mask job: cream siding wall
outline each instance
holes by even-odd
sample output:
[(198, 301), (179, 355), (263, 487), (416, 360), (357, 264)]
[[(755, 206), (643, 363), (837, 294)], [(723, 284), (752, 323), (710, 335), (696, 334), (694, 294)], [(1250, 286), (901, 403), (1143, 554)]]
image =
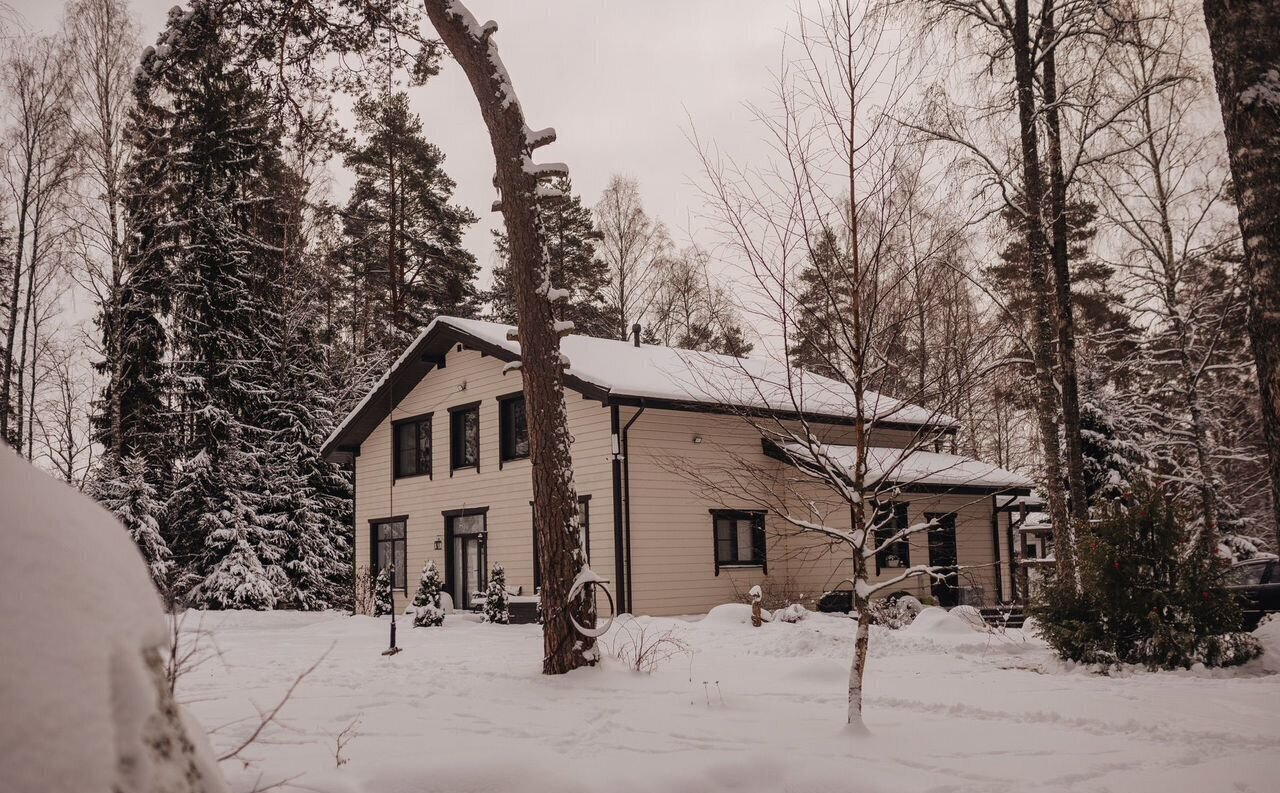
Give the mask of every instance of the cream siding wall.
[[(634, 611), (658, 615), (700, 613), (722, 603), (739, 599), (756, 583), (776, 595), (811, 602), (852, 574), (847, 548), (810, 535), (801, 535), (777, 515), (780, 510), (809, 518), (807, 504), (818, 510), (811, 516), (826, 525), (849, 528), (848, 506), (821, 487), (795, 483), (797, 471), (764, 457), (758, 433), (738, 417), (650, 409), (639, 418), (629, 432)], [(977, 587), (983, 603), (995, 602), (989, 496), (909, 495), (908, 517), (914, 523), (924, 520), (924, 513), (956, 513), (957, 561), (964, 567), (962, 586)], [(711, 512), (713, 508), (765, 509), (772, 513), (766, 517), (768, 573), (759, 567), (715, 570)], [(911, 564), (928, 562), (928, 538), (922, 534), (911, 537)], [(927, 595), (931, 584), (921, 577), (892, 588)], [(909, 442), (910, 433), (886, 433), (876, 437), (876, 443)], [(837, 442), (845, 428), (832, 428), (831, 442)], [(889, 579), (897, 573), (886, 569), (877, 580)], [(636, 411), (623, 409), (623, 422)]]
[[(811, 601), (835, 586), (852, 571), (846, 549), (791, 531), (776, 513), (796, 506), (785, 502), (782, 477), (796, 477), (796, 470), (764, 457), (758, 434), (739, 417), (649, 409), (634, 423), (629, 434), (633, 612), (659, 615), (700, 613), (741, 597), (757, 582), (780, 596)], [(434, 549), (435, 538), (445, 539), (444, 510), (487, 508), (487, 559), (505, 565), (509, 584), (533, 593), (530, 461), (522, 460), (499, 465), (498, 396), (520, 390), (519, 375), (502, 376), (502, 361), (454, 346), (443, 369), (432, 370), (362, 444), (356, 463), (356, 566), (370, 565), (370, 520), (407, 515), (407, 596), (413, 596), (422, 566), (431, 558), (444, 570), (447, 548)], [(592, 568), (612, 581), (615, 570), (609, 409), (566, 390), (577, 491), (590, 497)], [(924, 511), (956, 512), (959, 564), (979, 566), (965, 575), (984, 589), (985, 602), (994, 602), (989, 496), (914, 496), (910, 497), (910, 520), (921, 520)], [(774, 513), (766, 518), (768, 568), (715, 569), (711, 508), (762, 508)], [(395, 420), (432, 412), (433, 473), (392, 482), (391, 423)], [(480, 470), (449, 471), (449, 407), (480, 401)], [(823, 521), (847, 528), (848, 507), (825, 494)], [(879, 431), (872, 443), (904, 446), (913, 436), (903, 431)], [(927, 561), (927, 539), (912, 537), (912, 563)], [(852, 442), (849, 427), (830, 427), (829, 443)], [(753, 485), (743, 483), (743, 470), (733, 471), (732, 460), (751, 460)], [(929, 582), (918, 580), (893, 588), (927, 594)], [(638, 411), (620, 408), (623, 424)], [(810, 495), (809, 502), (823, 504), (823, 492)]]
[[(370, 520), (407, 514), (406, 540), (408, 595), (413, 596), (425, 561), (432, 558), (444, 574), (446, 548), (435, 550), (435, 538), (444, 539), (444, 510), (488, 507), (486, 550), (489, 564), (500, 563), (505, 567), (509, 586), (520, 586), (526, 594), (533, 592), (532, 501), (531, 464), (528, 459), (499, 464), (498, 396), (521, 390), (519, 374), (502, 375), (503, 362), (472, 350), (458, 350), (456, 346), (447, 355), (445, 368), (432, 370), (362, 444), (356, 463), (356, 525), (357, 567), (370, 564)], [(578, 495), (590, 495), (590, 529), (591, 565), (608, 579), (613, 575), (613, 517), (608, 408), (565, 390)], [(432, 412), (433, 475), (392, 480), (391, 421)], [(478, 471), (470, 469), (449, 473), (449, 407), (480, 401), (480, 463)]]

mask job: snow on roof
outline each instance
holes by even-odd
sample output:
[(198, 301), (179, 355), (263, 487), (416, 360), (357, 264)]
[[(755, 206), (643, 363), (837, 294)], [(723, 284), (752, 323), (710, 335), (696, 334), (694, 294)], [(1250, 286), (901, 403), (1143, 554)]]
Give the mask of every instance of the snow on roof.
[[(0, 719), (0, 768), (4, 769), (6, 791), (88, 791), (154, 789), (142, 783), (147, 774), (163, 773), (149, 765), (146, 738), (156, 739), (157, 729), (147, 719), (159, 706), (143, 652), (165, 645), (167, 630), (163, 609), (141, 555), (123, 527), (94, 501), (22, 460), (11, 448), (0, 442), (0, 576), (6, 594), (0, 600), (0, 630), (4, 648), (0, 692), (5, 714)], [(209, 776), (207, 790), (222, 789), (219, 777)], [(211, 757), (204, 755), (205, 769), (216, 774)]]
[[(568, 335), (561, 340), (561, 350), (570, 360), (570, 374), (608, 390), (612, 395), (724, 404), (735, 406), (853, 417), (854, 393), (846, 384), (790, 367), (767, 358), (746, 358), (667, 347), (579, 335)], [(953, 418), (869, 390), (864, 397), (869, 416), (883, 421), (950, 426), (958, 424)], [(519, 354), (519, 343), (506, 340), (510, 326), (474, 320), (442, 318), (444, 322)]]
[[(1032, 484), (1030, 478), (969, 457), (928, 451), (881, 447), (870, 447), (867, 451), (867, 479), (870, 488), (885, 482), (909, 491), (912, 485), (936, 486), (962, 488), (966, 487), (1001, 490), (1030, 488)], [(852, 471), (856, 461), (856, 446), (824, 445), (819, 452), (847, 471)], [(816, 459), (812, 451), (802, 444), (791, 442), (780, 445), (785, 452), (800, 463)]]
[[(745, 358), (660, 346), (572, 334), (561, 338), (560, 349), (569, 362), (567, 374), (614, 397), (665, 400), (809, 414), (828, 417), (854, 418), (854, 395), (852, 389), (838, 381), (799, 370), (768, 358)], [(424, 341), (434, 334), (452, 329), (519, 357), (520, 344), (507, 338), (515, 326), (470, 319), (438, 317), (415, 340), (326, 440), (323, 448), (330, 450), (396, 370), (411, 360)], [(954, 428), (959, 422), (952, 417), (868, 390), (863, 398), (867, 416), (875, 421)]]

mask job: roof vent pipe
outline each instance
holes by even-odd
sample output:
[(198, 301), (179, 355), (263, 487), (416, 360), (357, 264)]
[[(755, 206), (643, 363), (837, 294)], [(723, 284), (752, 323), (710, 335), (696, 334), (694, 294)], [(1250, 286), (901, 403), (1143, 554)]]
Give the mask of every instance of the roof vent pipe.
[(638, 322), (632, 325), (631, 334), (634, 346), (638, 348), (641, 346), (641, 326)]

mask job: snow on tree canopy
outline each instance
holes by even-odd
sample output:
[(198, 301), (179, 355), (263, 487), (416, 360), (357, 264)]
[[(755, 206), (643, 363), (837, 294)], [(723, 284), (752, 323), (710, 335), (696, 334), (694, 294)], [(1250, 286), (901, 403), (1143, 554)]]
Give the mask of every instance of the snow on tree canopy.
[(30, 466), (8, 447), (0, 443), (0, 575), (5, 594), (0, 600), (0, 634), (3, 638), (4, 673), (0, 677), (0, 697), (5, 713), (0, 722), (0, 761), (6, 791), (221, 791), (225, 789), (204, 736), (188, 730), (164, 683), (161, 649), (167, 640), (166, 619), (145, 562), (123, 527), (105, 510), (84, 495)]

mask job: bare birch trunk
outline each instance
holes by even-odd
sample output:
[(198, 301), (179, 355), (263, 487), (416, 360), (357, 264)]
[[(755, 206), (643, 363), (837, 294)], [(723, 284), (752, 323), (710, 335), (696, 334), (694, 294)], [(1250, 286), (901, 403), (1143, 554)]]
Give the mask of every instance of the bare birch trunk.
[(1265, 443), (1268, 452), (1276, 547), (1280, 549), (1280, 5), (1273, 0), (1205, 0), (1204, 8), (1232, 176), (1235, 184), (1249, 306), (1248, 325), (1258, 376)]
[[(1045, 458), (1046, 486), (1052, 524), (1057, 538), (1069, 548), (1073, 546), (1073, 529), (1064, 496), (1061, 452), (1057, 414), (1059, 399), (1053, 371), (1053, 334), (1050, 324), (1053, 313), (1048, 276), (1049, 249), (1043, 221), (1043, 179), (1040, 166), (1036, 126), (1035, 79), (1029, 21), (1028, 0), (1015, 0), (1014, 21), (1012, 35), (1023, 181), (1025, 221), (1028, 255), (1028, 277), (1034, 298), (1033, 343), (1036, 390), (1036, 412)], [(1073, 575), (1071, 554), (1061, 553), (1056, 556), (1059, 575)]]
[[(1085, 485), (1078, 380), (1075, 349), (1075, 328), (1068, 246), (1067, 191), (1063, 165), (1061, 130), (1056, 63), (1056, 45), (1051, 43), (1043, 56), (1043, 88), (1050, 173), (1049, 198), (1052, 234), (1051, 258), (1053, 267), (1061, 406), (1070, 515), (1082, 527), (1088, 518), (1088, 499)], [(1046, 41), (1053, 42), (1057, 34), (1053, 7), (1048, 6), (1045, 15), (1042, 35)], [(1059, 536), (1054, 548), (1058, 556), (1074, 555), (1074, 531), (1064, 536)]]
[(497, 26), (490, 22), (482, 28), (458, 0), (424, 0), (432, 24), (469, 79), (489, 131), (497, 165), (496, 177), (508, 240), (518, 316), (524, 390), (530, 437), (535, 516), (543, 581), (541, 599), (544, 622), (543, 674), (561, 674), (595, 661), (594, 639), (581, 633), (573, 624), (594, 627), (594, 612), (589, 595), (582, 590), (570, 601), (574, 582), (588, 571), (577, 524), (577, 507), (562, 379), (562, 357), (551, 305), (558, 293), (552, 287), (536, 210), (537, 172), (531, 158), (533, 149), (555, 138), (548, 132), (536, 137), (529, 129), (491, 37)]

